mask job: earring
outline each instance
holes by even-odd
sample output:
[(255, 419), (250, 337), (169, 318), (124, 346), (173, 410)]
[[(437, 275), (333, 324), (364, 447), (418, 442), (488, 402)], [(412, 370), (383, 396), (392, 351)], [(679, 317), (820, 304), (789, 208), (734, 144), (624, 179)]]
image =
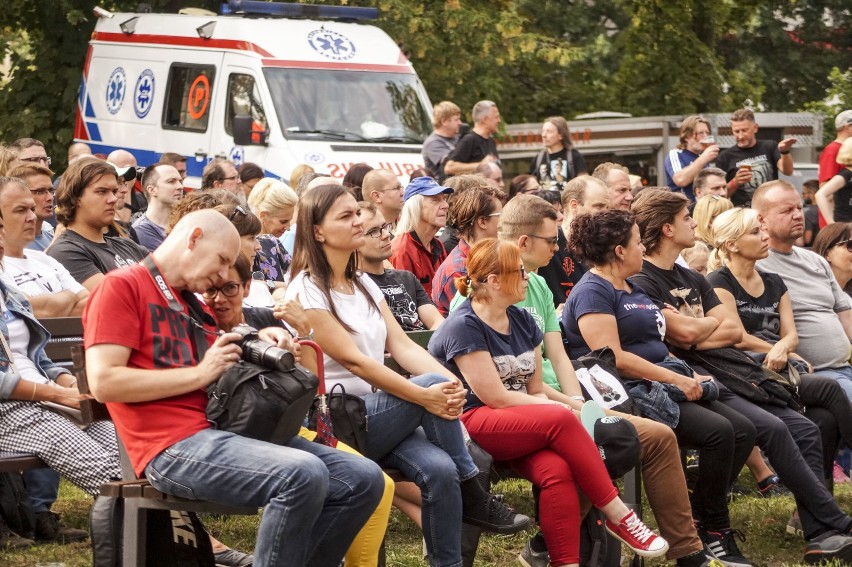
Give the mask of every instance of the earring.
[(324, 243), (325, 240), (324, 237), (319, 237), (318, 240), (320, 243)]

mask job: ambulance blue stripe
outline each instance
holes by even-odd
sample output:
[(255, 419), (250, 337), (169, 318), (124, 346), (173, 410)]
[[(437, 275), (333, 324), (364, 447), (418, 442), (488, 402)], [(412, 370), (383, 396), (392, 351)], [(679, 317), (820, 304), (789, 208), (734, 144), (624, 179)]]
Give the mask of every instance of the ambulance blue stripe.
[(89, 135), (91, 141), (101, 141), (102, 139), (97, 124), (93, 122), (85, 122)]

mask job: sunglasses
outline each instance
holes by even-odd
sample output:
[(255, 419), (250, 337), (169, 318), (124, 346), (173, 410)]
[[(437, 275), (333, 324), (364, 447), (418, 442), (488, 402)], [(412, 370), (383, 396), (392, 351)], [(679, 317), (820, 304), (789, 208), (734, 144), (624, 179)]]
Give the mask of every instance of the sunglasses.
[(852, 239), (848, 239), (836, 243), (834, 246), (845, 246), (845, 247), (848, 252), (852, 253)]
[(246, 217), (248, 213), (245, 210), (242, 206), (238, 205), (237, 205), (231, 213), (228, 218), (228, 220), (233, 222), (237, 214), (244, 216), (242, 217)]

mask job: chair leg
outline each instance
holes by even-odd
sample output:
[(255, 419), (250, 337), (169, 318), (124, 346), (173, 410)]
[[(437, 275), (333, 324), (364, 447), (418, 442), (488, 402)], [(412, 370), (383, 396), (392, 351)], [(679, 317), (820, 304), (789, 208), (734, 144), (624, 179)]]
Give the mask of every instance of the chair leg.
[(124, 499), (123, 538), (123, 566), (128, 567), (144, 566), (146, 562), (147, 509), (140, 507), (136, 498)]

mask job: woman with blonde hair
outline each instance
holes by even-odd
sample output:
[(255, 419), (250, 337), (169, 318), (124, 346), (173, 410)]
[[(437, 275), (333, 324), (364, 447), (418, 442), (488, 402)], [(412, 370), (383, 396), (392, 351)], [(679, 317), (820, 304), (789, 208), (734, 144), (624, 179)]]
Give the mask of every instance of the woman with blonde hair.
[(713, 243), (711, 233), (711, 226), (715, 218), (722, 213), (733, 208), (733, 204), (729, 199), (713, 195), (705, 195), (698, 199), (693, 210), (692, 216), (697, 224), (695, 229), (696, 237), (713, 249)]
[(262, 273), (275, 298), (277, 290), (284, 287), (285, 275), (290, 265), (291, 256), (279, 239), (289, 228), (294, 215), (298, 198), (293, 190), (283, 182), (272, 178), (265, 178), (256, 183), (248, 197), (249, 209), (261, 220), (262, 230), (257, 239), (260, 249), (254, 259), (254, 271)]
[[(759, 270), (755, 266), (756, 261), (768, 257), (769, 237), (762, 227), (755, 209), (736, 208), (720, 214), (713, 223), (712, 230), (714, 248), (709, 261), (709, 269), (714, 270), (707, 278), (725, 307), (739, 316), (731, 319), (741, 322), (743, 332), (741, 341), (734, 348), (745, 351), (774, 371), (785, 371), (791, 362), (802, 378), (798, 393), (805, 408), (805, 415), (819, 427), (822, 443), (822, 472), (828, 482), (832, 478), (833, 461), (839, 438), (852, 445), (852, 411), (841, 383), (831, 378), (812, 374), (813, 367), (795, 352), (798, 340), (790, 296), (782, 278), (776, 274)], [(770, 479), (770, 471), (752, 455), (748, 463), (762, 490)], [(787, 479), (788, 486), (796, 495), (798, 487)]]

